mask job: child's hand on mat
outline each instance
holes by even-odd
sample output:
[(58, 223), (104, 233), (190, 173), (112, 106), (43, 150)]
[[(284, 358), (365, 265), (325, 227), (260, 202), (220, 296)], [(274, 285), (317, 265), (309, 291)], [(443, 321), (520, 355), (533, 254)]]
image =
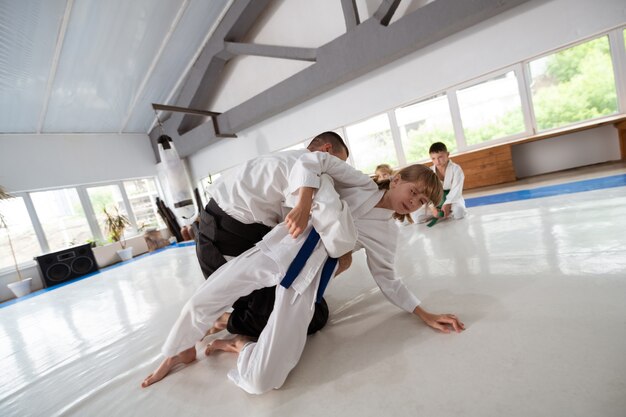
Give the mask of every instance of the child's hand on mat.
[(450, 333), (450, 330), (454, 330), (455, 332), (459, 333), (465, 329), (464, 324), (453, 314), (434, 314), (430, 313), (418, 306), (414, 309), (413, 313), (419, 316), (428, 326), (444, 333)]

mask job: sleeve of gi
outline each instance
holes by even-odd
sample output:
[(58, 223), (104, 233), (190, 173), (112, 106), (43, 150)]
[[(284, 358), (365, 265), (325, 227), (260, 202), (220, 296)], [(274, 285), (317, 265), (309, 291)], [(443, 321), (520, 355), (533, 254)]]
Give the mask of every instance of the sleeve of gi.
[(338, 158), (325, 152), (309, 152), (302, 155), (296, 162), (292, 168), (289, 175), (289, 187), (288, 192), (293, 193), (303, 186), (314, 188), (319, 188), (320, 184), (320, 175), (324, 173), (332, 177), (336, 185), (343, 187), (356, 187), (371, 186), (372, 181), (369, 177)]
[(457, 202), (462, 196), (462, 191), (464, 183), (464, 174), (460, 166), (455, 164), (451, 166), (452, 170), (452, 178), (450, 186), (450, 190), (445, 200), (444, 204), (449, 204)]
[(333, 185), (333, 181), (330, 176), (323, 174), (321, 177), (320, 187), (315, 194), (312, 206), (311, 215), (311, 219), (313, 226), (319, 234), (322, 241), (329, 255), (334, 258), (337, 258), (344, 254), (353, 250), (356, 244), (357, 236), (357, 231), (351, 214), (348, 205), (340, 199)]
[[(397, 234), (396, 225), (392, 225), (386, 229), (376, 230), (377, 226), (373, 224), (368, 226), (365, 230), (372, 231), (371, 235), (368, 233), (360, 233), (359, 240), (365, 249), (369, 269), (375, 281), (383, 294), (388, 300), (401, 309), (412, 313), (416, 306), (420, 305), (421, 301), (408, 289), (403, 281), (395, 276), (394, 264), (396, 247)], [(382, 230), (384, 239), (374, 237), (379, 234)], [(364, 230), (361, 226), (359, 230)]]

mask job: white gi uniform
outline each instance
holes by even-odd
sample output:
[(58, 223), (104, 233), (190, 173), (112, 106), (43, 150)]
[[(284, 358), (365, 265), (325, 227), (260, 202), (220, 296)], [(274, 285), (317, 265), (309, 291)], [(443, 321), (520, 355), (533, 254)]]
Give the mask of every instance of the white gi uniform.
[[(464, 181), (464, 173), (460, 166), (449, 159), (445, 172), (443, 183), (443, 189), (449, 191), (443, 204), (451, 204), (451, 212), (450, 217), (457, 220), (463, 218), (466, 213), (466, 207), (464, 198), (462, 197), (462, 193)], [(433, 217), (428, 207), (424, 206), (414, 213), (418, 222), (423, 222)], [(430, 168), (436, 173), (436, 168), (434, 165)]]
[(292, 169), (298, 159), (304, 157), (307, 161), (307, 166), (317, 166), (316, 173), (328, 173), (334, 180), (340, 184), (353, 180), (354, 176), (346, 173), (345, 167), (350, 166), (335, 156), (325, 152), (313, 152), (303, 149), (275, 153), (258, 157), (248, 161), (244, 164), (232, 175), (225, 175), (219, 178), (209, 190), (209, 194), (228, 215), (245, 224), (259, 223), (272, 227), (283, 221), (295, 202), (290, 196), (293, 192), (302, 186), (308, 186), (316, 188), (320, 178), (313, 178), (308, 175), (301, 175), (298, 182), (289, 183), (289, 176)]
[[(237, 369), (230, 371), (229, 376), (236, 384), (249, 393), (259, 394), (282, 386), (288, 374), (298, 362), (305, 345), (308, 325), (312, 317), (322, 268), (328, 256), (338, 257), (350, 251), (355, 246), (357, 234), (348, 206), (340, 200), (333, 188), (330, 177), (324, 176), (315, 195), (311, 221), (304, 233), (294, 240), (283, 223), (273, 229), (254, 247), (220, 268), (201, 286), (183, 308), (162, 349), (163, 356), (172, 356), (190, 347), (203, 338), (216, 319), (240, 297), (260, 288), (276, 286), (276, 298), (273, 311), (267, 324), (257, 342), (247, 344), (239, 355)], [(311, 230), (311, 223), (320, 235), (320, 239), (301, 272), (291, 286), (287, 289), (279, 285), (287, 270)]]
[[(229, 371), (229, 378), (247, 392), (257, 394), (281, 387), (289, 373), (297, 364), (305, 345), (307, 328), (312, 316), (322, 267), (328, 255), (337, 257), (353, 249), (365, 248), (369, 268), (378, 286), (390, 301), (408, 313), (421, 303), (408, 289), (401, 280), (395, 278), (393, 265), (398, 231), (392, 218), (392, 211), (374, 207), (384, 195), (369, 177), (346, 164), (328, 166), (309, 153), (303, 155), (293, 167), (290, 178), (294, 191), (303, 185), (319, 188), (315, 195), (310, 224), (302, 235), (293, 240), (284, 224), (280, 224), (265, 236), (256, 246), (220, 268), (198, 290), (185, 306), (161, 350), (164, 356), (172, 356), (192, 346), (203, 337), (214, 322), (239, 297), (259, 288), (276, 285), (276, 298), (273, 311), (257, 342), (246, 344), (239, 355), (236, 369)], [(322, 237), (301, 272), (291, 286), (286, 289), (279, 284), (310, 231), (312, 225)], [(324, 170), (333, 175), (335, 191), (328, 176), (320, 174)], [(344, 200), (338, 200), (335, 190)]]

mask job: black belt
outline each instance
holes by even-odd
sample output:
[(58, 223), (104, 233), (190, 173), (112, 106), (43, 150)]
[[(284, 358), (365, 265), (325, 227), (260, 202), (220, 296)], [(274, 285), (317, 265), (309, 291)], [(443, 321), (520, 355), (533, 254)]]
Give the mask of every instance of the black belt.
[(200, 214), (201, 232), (217, 246), (224, 255), (228, 255), (235, 256), (248, 249), (261, 240), (272, 228), (260, 223), (253, 223), (249, 224), (243, 223), (235, 219), (221, 209), (215, 201), (211, 199), (205, 208)]

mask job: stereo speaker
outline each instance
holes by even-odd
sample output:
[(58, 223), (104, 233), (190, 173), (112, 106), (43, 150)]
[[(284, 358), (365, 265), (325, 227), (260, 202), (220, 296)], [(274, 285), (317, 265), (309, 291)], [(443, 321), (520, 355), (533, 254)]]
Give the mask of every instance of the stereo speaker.
[(50, 287), (87, 274), (99, 270), (90, 244), (85, 244), (56, 252), (43, 255), (35, 258), (38, 265), (44, 287)]

